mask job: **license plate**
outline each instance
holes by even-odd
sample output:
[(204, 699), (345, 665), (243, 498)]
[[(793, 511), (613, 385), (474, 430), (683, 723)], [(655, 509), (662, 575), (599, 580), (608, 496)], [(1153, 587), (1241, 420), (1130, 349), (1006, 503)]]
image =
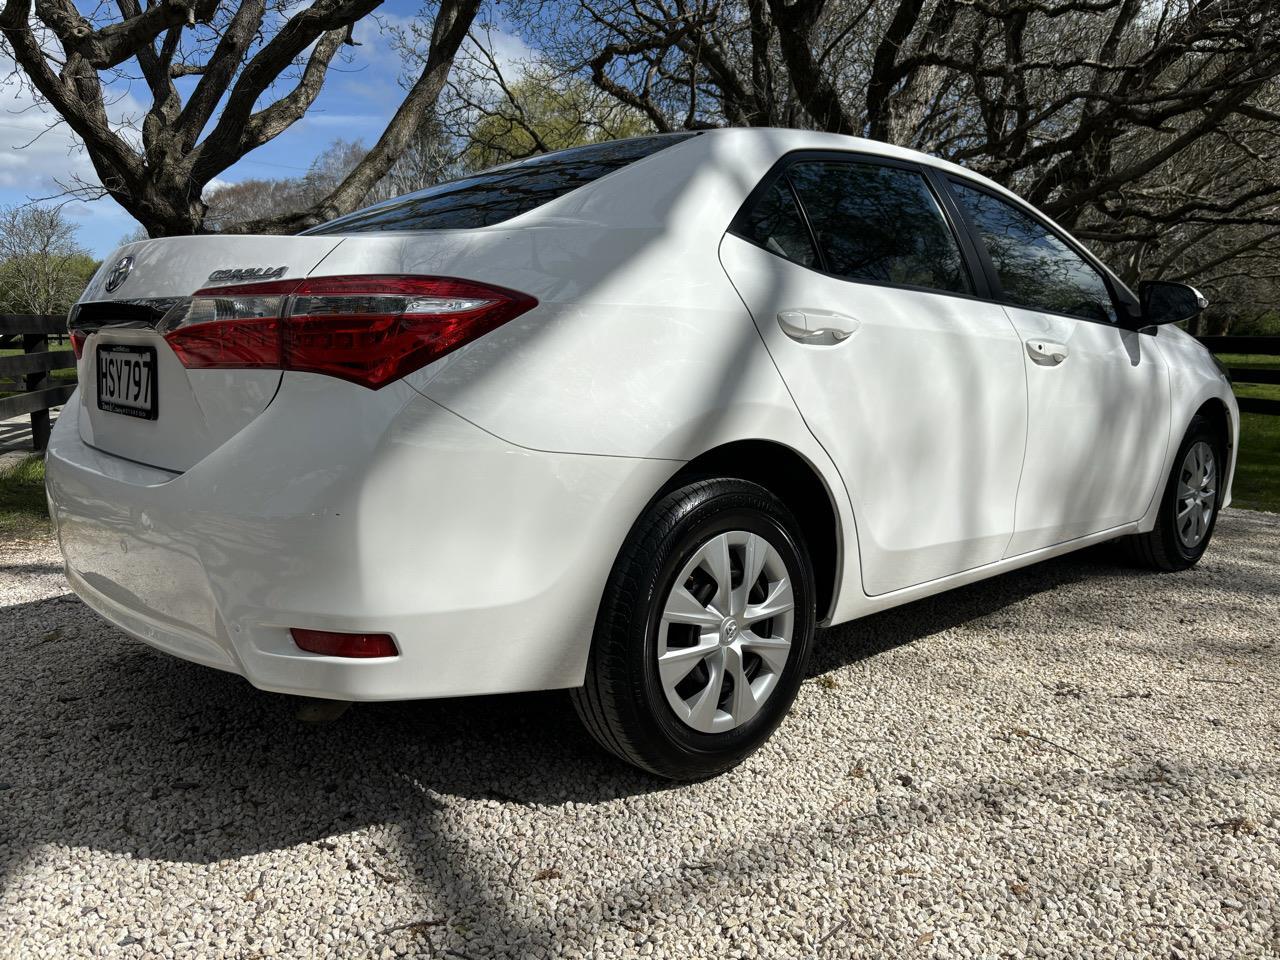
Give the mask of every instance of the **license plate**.
[(100, 410), (142, 419), (155, 420), (158, 415), (156, 399), (156, 351), (155, 347), (118, 344), (107, 344), (97, 346), (96, 362), (97, 372), (97, 405)]

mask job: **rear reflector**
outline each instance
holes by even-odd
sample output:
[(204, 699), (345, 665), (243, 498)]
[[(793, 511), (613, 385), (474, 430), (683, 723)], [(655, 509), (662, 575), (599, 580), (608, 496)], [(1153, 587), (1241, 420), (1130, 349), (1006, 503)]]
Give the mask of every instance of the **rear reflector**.
[(397, 657), (398, 651), (392, 637), (386, 634), (354, 634), (291, 628), (290, 632), (295, 643), (302, 650), (328, 656), (351, 658)]
[(281, 281), (204, 289), (172, 307), (158, 328), (186, 368), (265, 368), (317, 373), (341, 378), (375, 389), (399, 379), (537, 306), (535, 299), (517, 292), (459, 279), (435, 277), (351, 276)]
[(85, 334), (77, 332), (71, 332), (70, 337), (71, 343), (76, 360), (82, 359), (84, 345), (87, 338)]

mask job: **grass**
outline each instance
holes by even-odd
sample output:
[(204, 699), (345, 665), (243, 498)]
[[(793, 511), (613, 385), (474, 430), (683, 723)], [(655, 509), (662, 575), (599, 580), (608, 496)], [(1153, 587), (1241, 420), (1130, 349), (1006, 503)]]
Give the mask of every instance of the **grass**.
[(49, 524), (44, 483), (44, 463), (41, 455), (32, 455), (0, 471), (0, 538), (15, 538), (44, 534), (49, 531)]
[(1267, 369), (1280, 367), (1280, 356), (1232, 354), (1228, 353), (1214, 354), (1222, 363), (1229, 367), (1238, 368)]
[[(1245, 413), (1241, 415), (1240, 450), (1233, 488), (1233, 505), (1245, 508), (1280, 512), (1280, 416)], [(1280, 400), (1280, 388), (1273, 387), (1277, 394)]]
[[(1246, 508), (1280, 512), (1280, 416), (1245, 413), (1241, 415), (1239, 456), (1233, 488), (1233, 504)], [(1280, 356), (1217, 354), (1218, 359), (1228, 367), (1254, 369), (1280, 369)], [(1237, 396), (1280, 400), (1280, 385), (1235, 383), (1233, 388)]]

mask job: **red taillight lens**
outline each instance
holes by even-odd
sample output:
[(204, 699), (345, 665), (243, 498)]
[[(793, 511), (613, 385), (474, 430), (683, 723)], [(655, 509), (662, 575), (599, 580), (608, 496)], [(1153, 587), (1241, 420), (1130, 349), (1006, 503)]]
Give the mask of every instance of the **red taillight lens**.
[(78, 360), (82, 358), (84, 346), (87, 338), (83, 333), (73, 332), (70, 335), (70, 339), (75, 358)]
[(318, 373), (343, 378), (375, 389), (400, 378), (479, 337), (537, 305), (535, 299), (513, 291), (453, 278), (363, 276), (322, 278), (204, 289), (171, 310), (160, 327), (175, 353), (187, 368), (263, 367)]
[(281, 319), (284, 315), (288, 295), (300, 282), (295, 280), (282, 283), (247, 285), (237, 288), (208, 288), (173, 307), (161, 321), (159, 328), (183, 365), (188, 368), (280, 368), (282, 364), (281, 343)]
[(392, 636), (385, 634), (354, 634), (291, 628), (290, 633), (296, 645), (304, 651), (330, 656), (350, 658), (364, 658), (393, 657), (399, 654)]

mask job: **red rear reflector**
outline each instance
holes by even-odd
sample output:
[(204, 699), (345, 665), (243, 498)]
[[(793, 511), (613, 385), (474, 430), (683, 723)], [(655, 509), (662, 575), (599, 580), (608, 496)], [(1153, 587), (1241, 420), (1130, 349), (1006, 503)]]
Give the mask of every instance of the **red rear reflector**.
[(83, 333), (73, 332), (70, 335), (70, 339), (75, 358), (78, 360), (82, 358), (83, 350), (87, 338)]
[(161, 323), (161, 332), (187, 368), (267, 368), (316, 373), (342, 378), (375, 389), (394, 381), (472, 341), (536, 306), (537, 300), (517, 292), (458, 279), (437, 277), (347, 276), (271, 282), (205, 289), (173, 308)]
[(355, 634), (292, 628), (290, 632), (295, 643), (300, 649), (321, 655), (350, 658), (372, 658), (398, 656), (398, 651), (392, 637), (387, 634)]

